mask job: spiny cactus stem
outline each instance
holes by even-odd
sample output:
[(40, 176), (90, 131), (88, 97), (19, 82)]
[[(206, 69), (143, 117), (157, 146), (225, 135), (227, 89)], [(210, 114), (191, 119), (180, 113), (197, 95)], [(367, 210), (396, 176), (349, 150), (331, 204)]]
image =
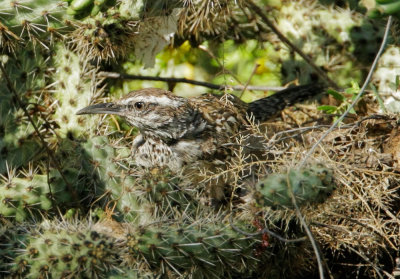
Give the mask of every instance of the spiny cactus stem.
[[(340, 88), (339, 87), (333, 80), (328, 77), (328, 75), (317, 66), (308, 55), (307, 55), (299, 48), (295, 45), (278, 30), (275, 26), (264, 14), (260, 7), (253, 3), (252, 1), (248, 0), (246, 2), (249, 8), (251, 8), (254, 12), (260, 16), (265, 24), (278, 36), (280, 40), (301, 56), (318, 74), (322, 79), (326, 81), (329, 85), (330, 86), (336, 89)], [(257, 26), (261, 29), (264, 29), (264, 27), (260, 25)]]
[(255, 233), (252, 233), (246, 232), (234, 225), (233, 216), (234, 211), (232, 211), (229, 218), (229, 223), (230, 225), (233, 230), (250, 238), (262, 235), (266, 233), (274, 237), (283, 242), (287, 243), (291, 243), (302, 242), (308, 239), (308, 237), (304, 237), (293, 239), (287, 239), (283, 237), (278, 234), (273, 232), (266, 227), (262, 229), (262, 230)]
[[(8, 89), (13, 93), (18, 104), (28, 118), (29, 122), (31, 123), (41, 142), (43, 146), (46, 150), (49, 156), (53, 162), (57, 170), (60, 174), (62, 178), (65, 182), (70, 193), (75, 201), (79, 201), (78, 196), (75, 190), (72, 186), (68, 181), (61, 170), (61, 169), (60, 165), (58, 161), (55, 157), (52, 151), (47, 144), (28, 111), (22, 101), (19, 97), (2, 63), (0, 63), (0, 67), (1, 71), (4, 76), (5, 77)], [(80, 204), (77, 205), (80, 206)]]

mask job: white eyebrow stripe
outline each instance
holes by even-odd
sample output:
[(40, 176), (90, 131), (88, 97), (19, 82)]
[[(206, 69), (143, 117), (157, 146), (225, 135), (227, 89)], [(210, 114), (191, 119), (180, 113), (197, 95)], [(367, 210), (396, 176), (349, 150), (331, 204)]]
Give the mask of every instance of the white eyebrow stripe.
[(142, 102), (152, 103), (156, 103), (160, 105), (165, 106), (178, 107), (184, 103), (183, 99), (173, 99), (166, 96), (154, 96), (148, 95), (146, 96), (136, 96), (127, 98), (120, 101), (120, 104), (124, 105), (128, 105), (131, 101)]

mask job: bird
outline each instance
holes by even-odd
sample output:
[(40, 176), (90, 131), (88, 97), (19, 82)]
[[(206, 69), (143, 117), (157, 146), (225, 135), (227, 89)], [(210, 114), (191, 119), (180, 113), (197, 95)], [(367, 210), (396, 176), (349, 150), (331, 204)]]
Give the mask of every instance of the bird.
[(77, 115), (88, 114), (111, 114), (118, 115), (125, 119), (127, 123), (138, 128), (140, 132), (133, 140), (133, 154), (136, 165), (146, 168), (167, 167), (173, 172), (177, 172), (186, 166), (194, 164), (199, 161), (216, 161), (222, 162), (227, 155), (226, 145), (235, 141), (235, 136), (249, 124), (249, 119), (259, 122), (265, 121), (275, 115), (286, 107), (310, 98), (324, 91), (325, 86), (318, 83), (287, 88), (272, 95), (249, 103), (244, 102), (232, 94), (216, 95), (210, 93), (188, 98), (178, 96), (167, 90), (156, 88), (147, 88), (134, 91), (113, 102), (90, 105), (78, 111)]

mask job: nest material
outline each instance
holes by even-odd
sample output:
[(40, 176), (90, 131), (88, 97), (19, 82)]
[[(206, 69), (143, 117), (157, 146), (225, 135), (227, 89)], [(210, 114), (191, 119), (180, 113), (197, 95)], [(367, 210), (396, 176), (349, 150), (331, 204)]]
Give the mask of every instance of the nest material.
[[(399, 242), (399, 228), (400, 221), (396, 215), (399, 200), (398, 189), (400, 182), (400, 177), (395, 168), (396, 163), (392, 153), (385, 153), (389, 150), (385, 146), (391, 143), (392, 137), (390, 132), (391, 128), (398, 130), (395, 119), (391, 119), (392, 125), (386, 123), (388, 119), (376, 120), (365, 120), (358, 126), (359, 122), (352, 124), (347, 129), (339, 129), (324, 140), (319, 150), (315, 155), (316, 160), (326, 162), (334, 171), (337, 184), (337, 188), (330, 198), (322, 204), (305, 208), (304, 213), (315, 236), (324, 248), (332, 252), (337, 256), (341, 253), (353, 254), (360, 261), (356, 264), (362, 264), (368, 266), (370, 276), (379, 277), (383, 274), (382, 258), (391, 254), (397, 249)], [(308, 135), (309, 142), (312, 143), (321, 136), (321, 132)]]
[[(320, 163), (333, 170), (336, 190), (321, 204), (312, 203), (300, 208), (301, 212), (313, 234), (322, 249), (322, 253), (330, 269), (343, 272), (357, 272), (366, 277), (376, 278), (389, 275), (395, 264), (395, 257), (400, 238), (398, 211), (400, 176), (399, 170), (400, 130), (396, 117), (384, 115), (365, 117), (356, 117), (349, 123), (343, 124), (325, 138), (308, 161), (309, 164)], [(246, 137), (238, 137), (238, 146), (242, 146), (237, 150), (228, 170), (223, 171), (219, 170), (212, 174), (208, 174), (209, 179), (230, 178), (234, 177), (238, 187), (242, 187), (240, 177), (245, 173), (254, 173), (259, 178), (272, 173), (287, 173), (289, 169), (294, 168), (303, 160), (306, 153), (330, 126), (321, 124), (321, 118), (316, 111), (306, 107), (307, 114), (296, 112), (290, 118), (294, 121), (280, 122), (275, 120), (261, 126), (255, 125), (250, 126), (251, 133), (264, 137), (265, 155), (263, 159), (249, 161), (245, 154), (246, 144)], [(294, 209), (265, 207), (261, 209), (254, 205), (254, 199), (250, 197), (242, 207), (242, 218), (253, 218), (258, 214), (263, 214), (265, 221), (265, 226), (279, 232), (284, 236), (290, 238), (304, 233), (301, 229), (293, 233), (293, 224), (299, 228), (301, 226)], [(299, 128), (299, 115), (307, 115), (308, 123)], [(306, 270), (309, 262), (304, 261), (303, 269)]]

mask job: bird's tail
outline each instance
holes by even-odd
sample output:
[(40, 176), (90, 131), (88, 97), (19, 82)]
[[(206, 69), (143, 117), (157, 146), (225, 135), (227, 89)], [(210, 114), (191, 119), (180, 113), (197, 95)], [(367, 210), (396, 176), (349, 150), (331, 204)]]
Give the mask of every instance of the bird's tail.
[(264, 121), (273, 116), (277, 113), (281, 111), (286, 107), (294, 104), (300, 102), (304, 101), (310, 98), (323, 92), (325, 88), (325, 86), (321, 84), (309, 84), (299, 86), (291, 87), (278, 92), (268, 97), (257, 100), (249, 104), (247, 111), (248, 114), (253, 116), (257, 121)]

